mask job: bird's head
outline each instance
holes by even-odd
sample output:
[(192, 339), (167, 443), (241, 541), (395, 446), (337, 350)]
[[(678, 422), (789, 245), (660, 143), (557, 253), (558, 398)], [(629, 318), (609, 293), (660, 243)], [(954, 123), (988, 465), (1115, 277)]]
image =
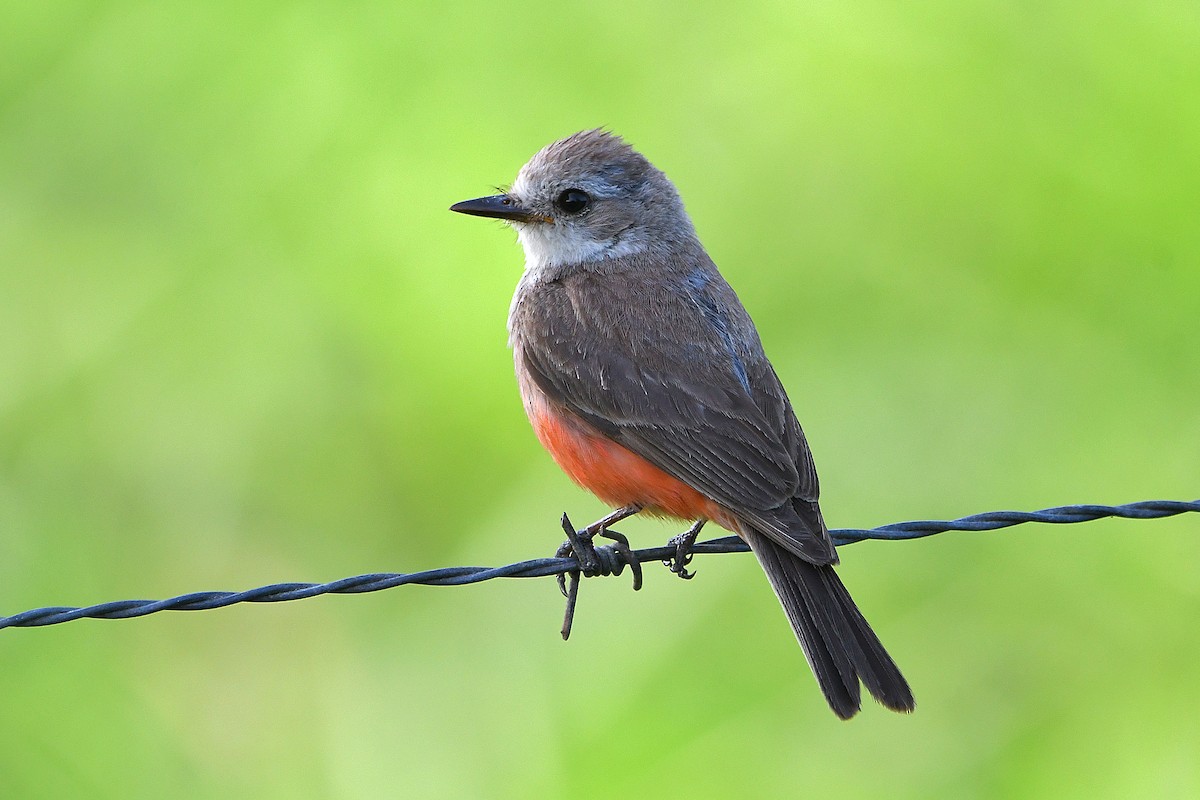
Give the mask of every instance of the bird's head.
[(672, 182), (645, 158), (616, 135), (599, 129), (584, 131), (548, 145), (532, 157), (520, 171), (509, 192), (457, 203), (450, 209), (457, 212), (500, 219), (515, 227), (530, 268), (588, 264), (659, 248), (668, 248), (682, 240), (694, 240), (695, 232)]

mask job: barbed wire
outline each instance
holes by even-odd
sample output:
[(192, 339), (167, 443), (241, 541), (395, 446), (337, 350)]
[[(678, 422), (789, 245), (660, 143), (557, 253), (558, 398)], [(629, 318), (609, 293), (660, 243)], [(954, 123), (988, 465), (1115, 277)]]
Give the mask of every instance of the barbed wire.
[[(376, 573), (360, 575), (326, 583), (280, 583), (239, 592), (217, 591), (196, 592), (161, 600), (123, 600), (82, 607), (44, 607), (0, 618), (0, 628), (41, 627), (82, 619), (128, 619), (165, 611), (196, 611), (216, 609), (242, 603), (271, 603), (304, 599), (327, 594), (360, 594), (414, 584), (441, 586), (466, 585), (499, 578), (532, 578), (578, 573), (580, 564), (575, 557), (553, 557), (528, 560), (498, 567), (450, 567), (411, 573)], [(915, 521), (894, 523), (871, 529), (842, 529), (830, 530), (836, 544), (842, 546), (866, 540), (900, 541), (921, 538), (949, 531), (989, 531), (1030, 522), (1069, 524), (1105, 518), (1153, 519), (1200, 511), (1200, 500), (1192, 501), (1144, 501), (1121, 505), (1070, 505), (1030, 512), (1000, 511), (977, 514), (948, 521)], [(734, 535), (695, 544), (690, 552), (697, 554), (746, 552), (750, 549)], [(668, 545), (629, 552), (634, 562), (668, 561), (676, 556), (676, 546)], [(595, 548), (606, 574), (619, 574), (625, 564), (615, 544)]]

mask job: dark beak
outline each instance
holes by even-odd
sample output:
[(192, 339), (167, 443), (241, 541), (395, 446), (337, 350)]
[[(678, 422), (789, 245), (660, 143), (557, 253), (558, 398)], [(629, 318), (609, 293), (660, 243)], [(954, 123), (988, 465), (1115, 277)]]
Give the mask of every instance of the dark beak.
[(502, 194), (463, 201), (450, 206), (451, 211), (470, 215), (494, 218), (510, 221), (521, 222), (546, 222), (550, 221), (546, 216), (532, 213), (520, 206), (514, 198), (506, 194)]

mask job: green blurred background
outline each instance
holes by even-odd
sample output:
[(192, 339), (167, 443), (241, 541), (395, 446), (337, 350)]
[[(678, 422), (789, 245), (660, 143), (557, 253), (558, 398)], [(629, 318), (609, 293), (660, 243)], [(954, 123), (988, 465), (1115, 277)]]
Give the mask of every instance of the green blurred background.
[[(1200, 15), (1194, 2), (634, 3), (433, 3), (3, 3), (0, 21), (0, 611), (464, 564), (498, 564), (548, 554), (560, 542), (559, 513), (587, 522), (604, 509), (566, 480), (536, 445), (518, 402), (503, 325), (523, 257), (508, 229), (446, 212), (451, 202), (491, 192), (547, 141), (600, 124), (623, 134), (675, 180), (710, 251), (749, 307), (809, 434), (835, 528), (994, 510), (1200, 496)], [(830, 714), (752, 557), (703, 557), (690, 584), (654, 568), (636, 596), (623, 578), (586, 584), (572, 642), (558, 640), (561, 601), (551, 580), (431, 588), (0, 633), (0, 798), (732, 797), (1194, 797), (1200, 794), (1200, 520), (1193, 516), (857, 545), (844, 552), (843, 577), (916, 689), (918, 713), (902, 718), (871, 704), (849, 725)], [(641, 520), (622, 527), (639, 547), (660, 544), (678, 529)]]

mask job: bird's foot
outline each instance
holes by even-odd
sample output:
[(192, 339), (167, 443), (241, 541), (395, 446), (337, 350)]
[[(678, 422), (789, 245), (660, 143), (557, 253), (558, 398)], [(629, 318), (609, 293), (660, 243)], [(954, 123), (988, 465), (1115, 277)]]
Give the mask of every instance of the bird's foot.
[[(562, 517), (562, 527), (568, 538), (557, 550), (556, 557), (574, 557), (580, 568), (557, 575), (558, 585), (567, 602), (561, 634), (564, 640), (569, 639), (578, 593), (580, 576), (593, 577), (600, 575), (620, 575), (625, 566), (629, 566), (633, 575), (633, 587), (635, 591), (640, 590), (642, 583), (642, 572), (641, 565), (634, 555), (626, 537), (618, 532), (610, 530), (607, 526), (638, 512), (641, 507), (627, 506), (577, 532), (565, 512)], [(614, 544), (597, 548), (594, 543), (596, 535), (613, 540)]]
[(687, 531), (673, 538), (668, 542), (668, 546), (674, 546), (676, 550), (674, 558), (662, 562), (668, 569), (683, 579), (689, 580), (695, 576), (695, 571), (688, 571), (686, 567), (692, 562), (692, 548), (698, 536), (706, 521), (702, 519), (693, 524)]

